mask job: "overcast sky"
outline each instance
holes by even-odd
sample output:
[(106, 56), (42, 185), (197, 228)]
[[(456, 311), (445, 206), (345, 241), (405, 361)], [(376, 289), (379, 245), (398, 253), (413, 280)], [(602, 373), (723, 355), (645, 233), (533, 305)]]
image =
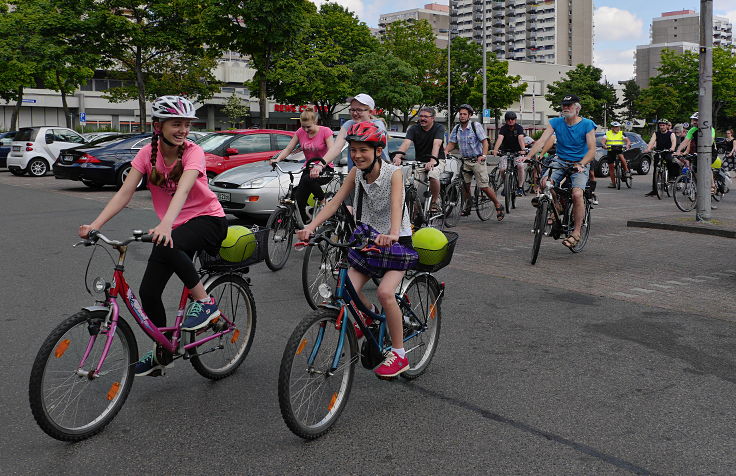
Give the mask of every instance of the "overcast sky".
[[(649, 29), (652, 18), (660, 16), (663, 11), (689, 9), (698, 11), (700, 2), (696, 0), (652, 1), (630, 0), (596, 0), (594, 4), (594, 64), (603, 69), (607, 79), (612, 82), (634, 78), (633, 62), (636, 45), (649, 44)], [(421, 7), (432, 1), (422, 0), (404, 0), (400, 2), (393, 0), (337, 0), (336, 2), (352, 10), (371, 27), (376, 27), (380, 14)], [(714, 0), (714, 15), (727, 17), (736, 25), (736, 0)], [(448, 4), (447, 0), (437, 0), (436, 3)], [(317, 4), (324, 3), (324, 0), (311, 0)]]

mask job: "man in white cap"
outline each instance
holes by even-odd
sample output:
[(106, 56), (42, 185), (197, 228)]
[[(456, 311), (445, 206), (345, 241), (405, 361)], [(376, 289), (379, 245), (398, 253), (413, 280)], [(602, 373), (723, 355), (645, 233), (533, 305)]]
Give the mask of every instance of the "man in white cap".
[[(361, 93), (346, 99), (350, 105), (348, 110), (351, 115), (351, 119), (345, 122), (342, 126), (332, 146), (328, 151), (323, 158), (326, 163), (333, 161), (341, 152), (343, 148), (348, 130), (353, 124), (366, 121), (371, 121), (380, 129), (386, 131), (385, 124), (381, 119), (373, 118), (372, 112), (375, 108), (375, 103), (372, 97), (365, 93)], [(384, 147), (382, 154), (382, 159), (389, 162), (388, 147)], [(320, 167), (325, 167), (321, 165), (312, 169), (311, 174), (316, 177), (321, 171)], [(354, 166), (348, 149), (348, 170)]]

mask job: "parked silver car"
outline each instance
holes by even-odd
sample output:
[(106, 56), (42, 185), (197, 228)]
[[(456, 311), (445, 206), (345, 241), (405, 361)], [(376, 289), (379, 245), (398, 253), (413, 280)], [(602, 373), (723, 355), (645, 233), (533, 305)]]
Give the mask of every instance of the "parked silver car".
[[(274, 211), (279, 202), (279, 198), (285, 194), (288, 189), (290, 179), (288, 174), (279, 174), (266, 161), (239, 166), (226, 171), (210, 180), (210, 187), (216, 194), (226, 213), (230, 213), (240, 218), (246, 218), (255, 215), (268, 216)], [(301, 171), (304, 161), (304, 155), (300, 150), (289, 156), (280, 163), (281, 169), (294, 172), (294, 184), (297, 185), (301, 176)], [(397, 150), (406, 135), (400, 132), (389, 132), (389, 151)], [(347, 163), (347, 144), (343, 149), (341, 155), (335, 160), (339, 167), (345, 167)], [(407, 152), (406, 160), (414, 160), (414, 150), (413, 144)]]

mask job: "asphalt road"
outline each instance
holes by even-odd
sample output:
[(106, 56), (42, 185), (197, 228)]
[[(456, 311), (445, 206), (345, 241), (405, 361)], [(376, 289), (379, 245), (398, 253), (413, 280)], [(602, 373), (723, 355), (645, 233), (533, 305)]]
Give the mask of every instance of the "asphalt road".
[[(732, 239), (625, 227), (626, 219), (674, 213), (674, 203), (643, 198), (648, 178), (636, 178), (633, 190), (599, 190), (600, 207), (594, 210), (590, 241), (583, 253), (574, 255), (555, 240), (546, 239), (536, 267), (529, 264), (533, 210), (525, 198), (502, 223), (465, 219), (458, 228), (461, 238), (452, 264), (437, 276), (448, 284), (439, 349), (426, 375), (410, 383), (380, 381), (359, 367), (349, 404), (333, 431), (310, 444), (291, 434), (279, 416), (276, 388), (279, 360), (288, 335), (308, 309), (300, 292), (300, 254), (295, 252), (284, 270), (274, 274), (262, 265), (251, 268), (258, 318), (255, 342), (239, 372), (220, 382), (208, 382), (181, 360), (164, 378), (138, 378), (124, 408), (102, 434), (77, 444), (60, 443), (46, 436), (36, 425), (29, 411), (27, 392), (29, 370), (41, 342), (57, 323), (91, 301), (82, 284), (90, 249), (72, 249), (77, 225), (92, 220), (113, 192), (90, 190), (65, 181), (13, 177), (3, 169), (0, 173), (0, 223), (4, 245), (0, 254), (2, 316), (0, 410), (0, 474), (400, 474), (733, 474), (736, 470), (733, 401), (736, 379), (734, 300), (736, 268)], [(104, 229), (109, 236), (126, 237), (133, 228), (147, 228), (157, 223), (145, 191)], [(144, 243), (129, 252), (125, 276), (137, 287), (148, 251)], [(92, 261), (92, 273), (109, 273), (109, 260), (99, 253)], [(172, 284), (166, 295), (173, 304), (180, 289)], [(736, 199), (728, 195), (721, 209), (733, 210)], [(150, 346), (136, 329), (141, 352)]]

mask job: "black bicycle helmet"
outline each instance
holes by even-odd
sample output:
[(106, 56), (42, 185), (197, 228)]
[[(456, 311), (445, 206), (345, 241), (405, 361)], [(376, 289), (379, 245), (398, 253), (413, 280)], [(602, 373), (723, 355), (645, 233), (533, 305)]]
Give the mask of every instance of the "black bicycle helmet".
[(515, 112), (511, 111), (507, 111), (504, 117), (505, 121), (512, 120), (516, 120), (517, 118), (517, 116)]

